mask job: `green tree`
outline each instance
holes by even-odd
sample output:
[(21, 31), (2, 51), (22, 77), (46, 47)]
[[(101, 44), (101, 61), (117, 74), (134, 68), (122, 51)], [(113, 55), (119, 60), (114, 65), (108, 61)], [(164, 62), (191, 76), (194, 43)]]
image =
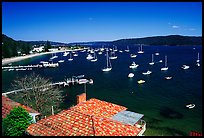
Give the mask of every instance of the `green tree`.
[(6, 118), (3, 119), (2, 126), (2, 131), (4, 132), (2, 132), (4, 136), (21, 136), (25, 135), (25, 131), (27, 128), (32, 122), (32, 118), (26, 110), (19, 106), (20, 107), (15, 107), (14, 109), (9, 112), (11, 113), (7, 115)]
[(45, 47), (45, 50), (47, 53), (48, 49), (51, 49), (51, 45), (49, 41), (47, 40)]

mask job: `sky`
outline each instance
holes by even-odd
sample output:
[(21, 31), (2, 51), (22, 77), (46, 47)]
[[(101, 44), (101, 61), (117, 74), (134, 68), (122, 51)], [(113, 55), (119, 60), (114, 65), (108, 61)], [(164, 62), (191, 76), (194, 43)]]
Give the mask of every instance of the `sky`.
[(193, 36), (202, 36), (202, 2), (2, 2), (2, 33), (16, 40), (33, 41), (38, 41), (45, 40), (68, 43), (73, 42), (105, 41), (110, 41), (129, 38), (138, 38), (156, 36), (176, 35)]

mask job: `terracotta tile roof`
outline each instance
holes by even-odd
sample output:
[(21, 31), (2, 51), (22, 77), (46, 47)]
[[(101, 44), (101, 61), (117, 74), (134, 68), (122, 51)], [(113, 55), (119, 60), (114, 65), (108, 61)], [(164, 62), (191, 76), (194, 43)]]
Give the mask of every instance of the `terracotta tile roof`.
[(103, 101), (93, 98), (87, 101), (83, 102), (82, 102), (73, 107), (71, 107), (71, 109), (80, 111), (81, 112), (85, 114), (97, 116), (109, 118), (121, 111), (126, 110), (127, 108), (123, 106), (118, 105), (111, 103)]
[[(118, 135), (124, 136), (128, 136), (137, 135), (141, 129), (131, 125), (123, 124), (120, 122), (112, 120), (109, 117), (118, 112), (122, 110), (125, 110), (126, 108), (121, 106), (102, 101), (95, 99), (91, 99), (87, 101), (79, 104), (67, 110), (64, 110), (57, 114), (48, 117), (39, 121), (35, 124), (30, 125), (27, 129), (27, 131), (30, 135), (37, 136), (120, 136)], [(92, 113), (87, 110), (91, 109)], [(108, 113), (104, 114), (103, 113), (104, 111)], [(108, 107), (103, 107), (101, 106), (106, 106)], [(98, 110), (94, 108), (99, 108)]]
[(16, 102), (12, 100), (7, 97), (2, 95), (2, 118), (5, 118), (7, 114), (9, 114), (11, 110), (15, 107), (21, 106), (22, 107), (30, 113), (39, 113), (33, 109), (29, 107)]

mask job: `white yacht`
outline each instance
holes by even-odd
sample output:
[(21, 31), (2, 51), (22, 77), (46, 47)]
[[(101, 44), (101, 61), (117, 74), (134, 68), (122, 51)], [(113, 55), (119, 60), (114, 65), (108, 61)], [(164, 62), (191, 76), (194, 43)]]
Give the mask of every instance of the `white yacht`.
[(142, 51), (142, 44), (141, 46), (141, 50), (139, 46), (138, 49), (139, 47), (138, 53), (144, 53), (144, 51)]
[(134, 62), (128, 67), (133, 69), (138, 67), (139, 65)]
[(117, 59), (117, 55), (116, 57), (115, 52), (114, 49), (112, 53), (111, 51), (111, 54), (110, 59)]
[(199, 53), (198, 53), (196, 62), (200, 62), (199, 57)]
[(128, 76), (130, 78), (134, 77), (134, 74), (133, 73), (129, 73)]
[(129, 46), (126, 47), (128, 48), (124, 51), (129, 52), (130, 51), (129, 48)]
[(107, 50), (106, 57), (107, 57), (106, 60), (107, 61), (106, 64), (107, 62), (106, 66), (107, 64), (106, 68), (102, 69), (102, 71), (106, 72), (112, 70), (111, 61), (110, 63), (110, 58), (108, 56), (108, 52)]
[(69, 57), (68, 61), (72, 61), (73, 60), (72, 56), (72, 52), (68, 53), (70, 54), (70, 59)]
[(88, 60), (90, 60), (94, 58), (91, 54), (87, 54), (89, 55), (85, 58)]
[(185, 69), (189, 69), (190, 67), (191, 66), (184, 65), (180, 68)]
[(64, 56), (66, 56), (70, 53), (65, 51), (63, 55)]
[(97, 60), (97, 56), (95, 52), (94, 53), (94, 58), (89, 61), (94, 62), (98, 61)]
[(151, 65), (154, 65), (154, 55), (152, 53), (152, 62), (148, 63)]
[(138, 82), (138, 84), (146, 83), (145, 82), (144, 80), (140, 80), (136, 82)]
[(167, 56), (165, 56), (165, 67), (161, 68), (161, 72), (162, 71), (168, 70), (167, 63)]
[(148, 75), (152, 73), (153, 72), (148, 70), (147, 72), (143, 72), (142, 74), (144, 75)]
[(130, 54), (131, 59), (132, 58), (136, 58), (137, 55), (135, 54)]
[(57, 62), (62, 63), (64, 62), (64, 60), (60, 60)]

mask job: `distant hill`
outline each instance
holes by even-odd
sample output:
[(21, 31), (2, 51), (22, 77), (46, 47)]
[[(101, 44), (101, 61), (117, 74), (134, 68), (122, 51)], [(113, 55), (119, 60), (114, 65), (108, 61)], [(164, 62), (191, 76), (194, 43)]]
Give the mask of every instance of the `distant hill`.
[(121, 39), (114, 41), (110, 41), (92, 42), (88, 42), (70, 43), (68, 44), (75, 45), (73, 44), (86, 45), (97, 45), (101, 46), (102, 45), (106, 46), (111, 45), (121, 46), (134, 45), (142, 44), (147, 45), (158, 46), (167, 45), (171, 46), (184, 45), (188, 46), (202, 45), (202, 37), (198, 36), (199, 37), (192, 36), (188, 36), (174, 35), (171, 35), (167, 36), (159, 36), (151, 37), (137, 38), (125, 39)]
[(124, 39), (117, 40), (112, 42), (113, 45), (135, 45), (139, 44), (150, 45), (167, 45), (171, 46), (184, 45), (202, 45), (202, 37), (186, 36), (174, 35), (171, 35), (167, 36), (160, 36), (150, 37), (140, 38)]
[[(24, 42), (28, 42), (32, 45), (42, 45), (46, 44), (47, 41), (26, 41)], [(67, 43), (57, 42), (49, 41), (51, 45), (56, 46), (60, 46), (58, 45), (62, 46), (61, 45), (65, 46), (69, 45)]]

